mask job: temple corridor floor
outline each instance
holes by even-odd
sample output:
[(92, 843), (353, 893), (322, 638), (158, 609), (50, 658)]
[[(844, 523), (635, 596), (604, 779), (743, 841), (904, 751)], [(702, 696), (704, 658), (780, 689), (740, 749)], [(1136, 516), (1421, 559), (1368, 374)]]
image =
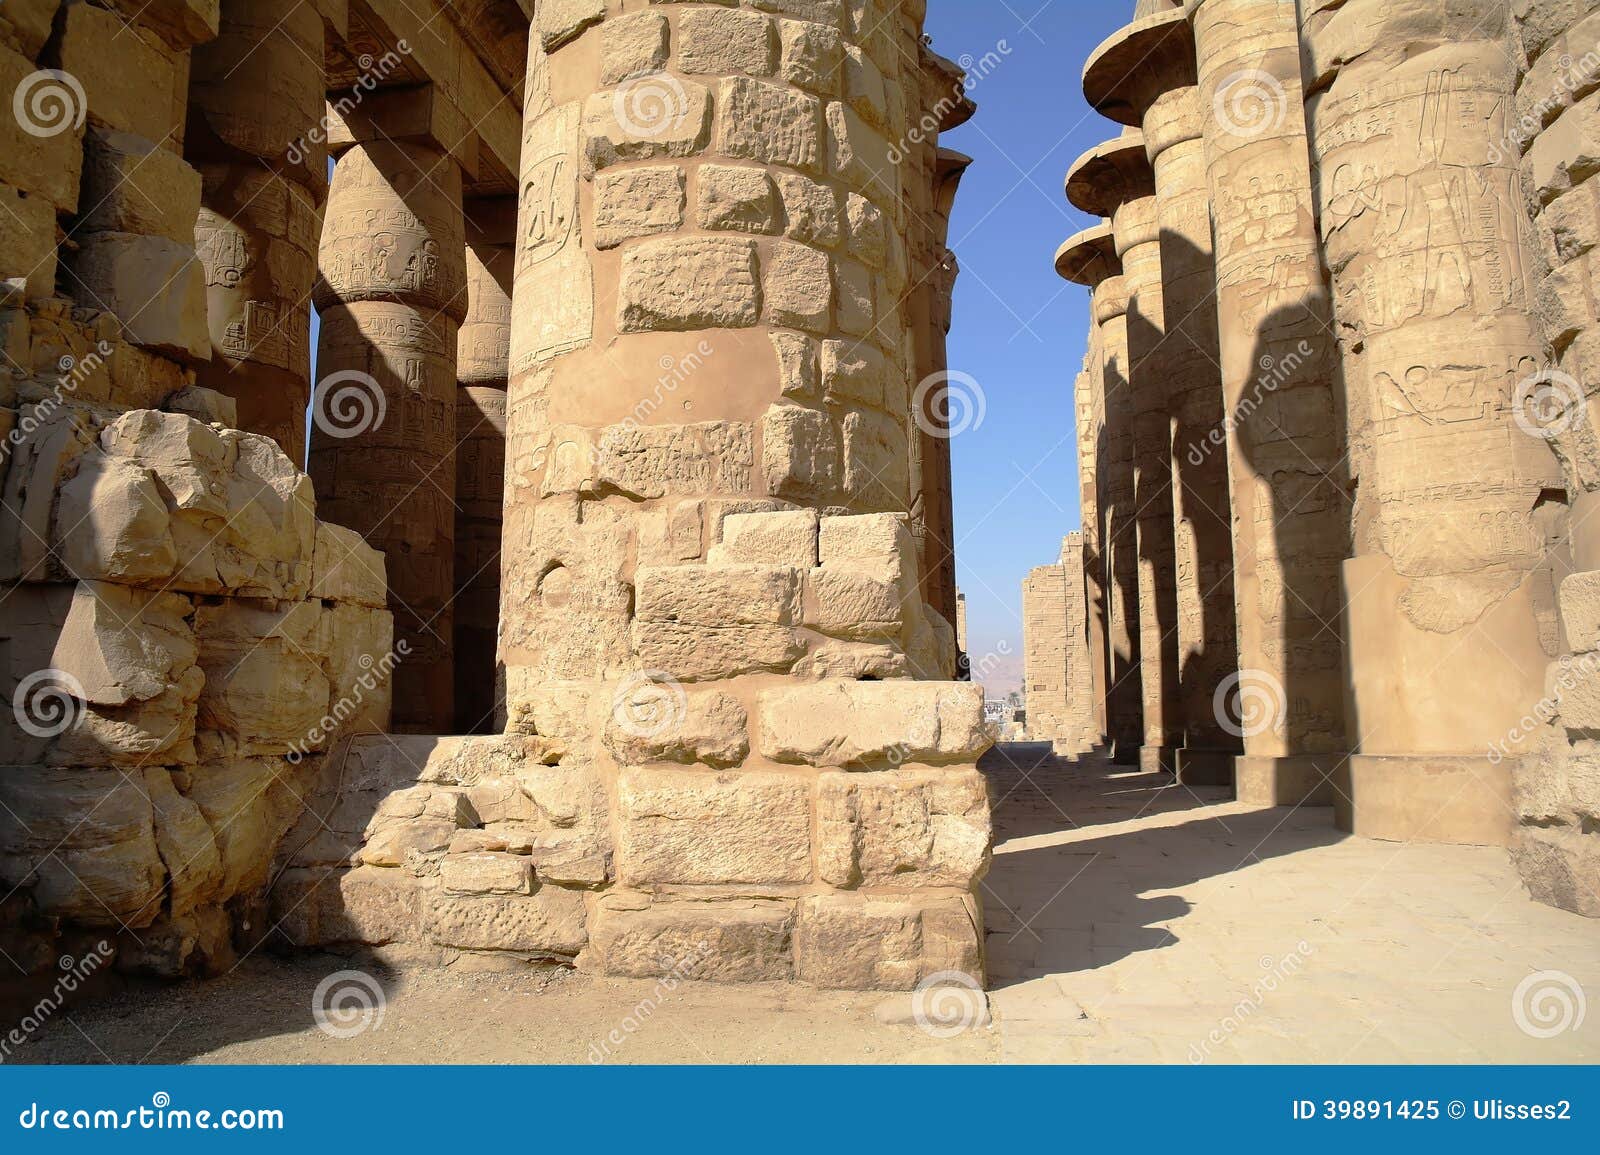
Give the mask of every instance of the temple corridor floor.
[(996, 748), (982, 763), (994, 787), (997, 848), (984, 890), (994, 1025), (946, 1039), (874, 1020), (884, 995), (816, 992), (789, 986), (726, 987), (597, 979), (577, 973), (379, 972), (387, 1001), (381, 1018), (353, 1038), (331, 1038), (311, 1020), (312, 991), (331, 972), (360, 964), (326, 955), (286, 960), (257, 956), (217, 981), (132, 990), (52, 1019), (13, 1062), (864, 1062), (1556, 1062), (1600, 1059), (1600, 1007), (1574, 1029), (1539, 1038), (1577, 1015), (1576, 990), (1600, 998), (1600, 923), (1531, 903), (1501, 849), (1398, 845), (1340, 835), (1326, 810), (1256, 809), (1093, 760), (1068, 764), (1039, 745)]

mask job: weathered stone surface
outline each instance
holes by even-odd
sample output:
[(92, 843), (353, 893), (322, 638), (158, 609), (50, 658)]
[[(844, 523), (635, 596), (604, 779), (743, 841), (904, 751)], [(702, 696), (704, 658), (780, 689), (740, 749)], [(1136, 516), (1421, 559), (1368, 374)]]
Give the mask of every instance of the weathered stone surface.
[(754, 244), (745, 240), (696, 238), (650, 240), (626, 251), (618, 290), (619, 328), (625, 332), (749, 326), (758, 322), (760, 297)]
[(828, 185), (819, 183), (798, 173), (778, 171), (775, 178), (783, 203), (786, 220), (785, 232), (794, 240), (830, 248), (838, 246), (843, 238), (837, 193)]
[(716, 102), (720, 111), (715, 149), (723, 155), (809, 171), (817, 170), (821, 153), (821, 105), (816, 98), (783, 85), (740, 77), (730, 77), (719, 82)]
[(710, 548), (707, 562), (713, 566), (746, 564), (811, 569), (818, 565), (818, 515), (813, 509), (731, 515), (723, 520), (721, 540)]
[(78, 228), (85, 233), (110, 231), (161, 237), (192, 250), (195, 242), (195, 222), (200, 210), (201, 174), (174, 153), (145, 138), (128, 133), (96, 128), (87, 135), (82, 197), (89, 210), (80, 217)]
[(792, 975), (790, 942), (794, 920), (793, 903), (770, 901), (678, 902), (601, 899), (594, 914), (589, 945), (579, 964), (598, 973), (636, 978), (659, 978), (670, 976), (700, 981), (737, 982), (787, 981)]
[(697, 220), (701, 228), (773, 235), (783, 229), (783, 216), (777, 186), (765, 169), (707, 164), (701, 167), (697, 175)]
[(768, 322), (775, 325), (801, 329), (819, 334), (827, 332), (832, 314), (833, 291), (830, 282), (830, 258), (825, 252), (794, 242), (780, 241), (774, 243), (763, 264), (763, 298)]
[(614, 84), (632, 77), (659, 70), (666, 62), (668, 54), (668, 24), (665, 17), (657, 13), (644, 12), (605, 21), (601, 33), (602, 84)]
[(982, 720), (982, 688), (976, 684), (948, 683), (830, 681), (808, 686), (763, 691), (759, 698), (758, 750), (773, 761), (828, 767), (862, 767), (886, 761), (940, 764), (975, 760), (993, 742)]
[(323, 521), (316, 524), (310, 599), (382, 608), (386, 605), (387, 589), (384, 555), (370, 546), (354, 531)]
[(804, 778), (772, 772), (719, 772), (660, 769), (627, 769), (620, 778), (618, 797), (617, 866), (619, 882), (626, 886), (739, 884), (761, 886), (805, 883), (811, 880), (810, 788)]
[(684, 72), (716, 74), (743, 72), (753, 76), (770, 75), (774, 69), (777, 45), (776, 32), (773, 19), (759, 13), (711, 8), (689, 8), (681, 13), (678, 24), (678, 63)]
[(743, 625), (794, 625), (799, 621), (801, 573), (789, 565), (715, 565), (641, 568), (636, 578), (637, 600), (636, 618), (641, 622), (663, 622), (712, 627)]
[[(191, 243), (185, 244), (157, 236), (143, 236), (120, 232), (104, 232), (87, 235), (74, 263), (75, 275), (98, 303), (122, 317), (130, 342), (188, 362), (202, 361), (210, 358), (210, 341), (205, 322), (206, 314), (204, 272)], [(150, 286), (166, 286), (165, 292), (151, 298)]]
[(842, 43), (838, 29), (810, 21), (782, 19), (777, 22), (780, 47), (779, 73), (787, 82), (823, 95), (830, 95), (837, 91), (842, 53)]
[(908, 607), (900, 585), (887, 583), (865, 575), (845, 570), (820, 569), (807, 574), (804, 600), (804, 624), (830, 636), (859, 640), (898, 638), (914, 606)]
[(817, 861), (820, 880), (838, 888), (877, 887), (903, 888), (941, 886), (970, 890), (987, 869), (991, 833), (986, 783), (982, 774), (969, 768), (944, 770), (895, 770), (869, 775), (826, 772), (819, 777), (817, 811)]
[(447, 894), (482, 894), (527, 895), (534, 891), (534, 867), (531, 859), (525, 856), (485, 851), (481, 852), (448, 854), (439, 864), (441, 886)]
[(934, 973), (954, 971), (978, 977), (982, 964), (974, 900), (957, 897), (931, 899), (868, 897), (837, 894), (802, 898), (795, 933), (796, 978), (827, 989), (909, 989)]
[(685, 181), (683, 169), (673, 166), (645, 166), (604, 172), (597, 175), (595, 181), (595, 243), (600, 249), (612, 248), (629, 239), (676, 230), (684, 223)]
[(708, 134), (712, 110), (711, 93), (703, 86), (692, 81), (662, 82), (650, 74), (625, 83), (615, 91), (592, 95), (583, 104), (582, 125), (586, 161), (590, 169), (601, 169), (617, 163), (655, 158), (686, 157), (703, 149)]
[(429, 898), (417, 879), (406, 872), (372, 867), (349, 869), (297, 869), (286, 871), (271, 892), (271, 915), (276, 932), (297, 948), (351, 944), (379, 945), (417, 940), (418, 931), (428, 914)]
[(788, 625), (696, 625), (673, 622), (640, 622), (633, 627), (634, 646), (640, 663), (684, 681), (708, 681), (761, 672), (786, 672), (805, 653), (805, 644)]
[(839, 437), (828, 415), (816, 410), (789, 405), (769, 407), (762, 423), (763, 465), (769, 492), (794, 500), (816, 500), (836, 492), (842, 481)]
[(622, 766), (654, 762), (703, 763), (720, 769), (739, 765), (749, 752), (747, 711), (738, 699), (720, 691), (685, 691), (672, 685), (647, 680), (624, 683), (616, 694), (605, 737), (606, 747)]

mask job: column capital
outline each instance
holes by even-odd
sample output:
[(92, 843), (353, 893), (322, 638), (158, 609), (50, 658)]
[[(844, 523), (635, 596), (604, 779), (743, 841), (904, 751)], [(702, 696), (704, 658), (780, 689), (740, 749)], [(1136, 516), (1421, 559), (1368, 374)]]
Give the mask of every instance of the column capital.
[(1193, 30), (1182, 9), (1170, 9), (1133, 21), (1108, 37), (1090, 54), (1083, 71), (1083, 89), (1089, 104), (1107, 118), (1132, 127), (1140, 126), (1146, 111), (1163, 92), (1196, 84), (1196, 62)]
[(1073, 206), (1096, 217), (1112, 217), (1119, 206), (1128, 201), (1154, 195), (1154, 176), (1146, 151), (1143, 133), (1136, 129), (1128, 129), (1120, 136), (1089, 149), (1074, 161), (1065, 180), (1065, 196)]
[(1094, 289), (1105, 279), (1121, 274), (1121, 262), (1116, 250), (1112, 229), (1109, 223), (1101, 223), (1072, 236), (1058, 248), (1054, 261), (1056, 271), (1063, 279)]

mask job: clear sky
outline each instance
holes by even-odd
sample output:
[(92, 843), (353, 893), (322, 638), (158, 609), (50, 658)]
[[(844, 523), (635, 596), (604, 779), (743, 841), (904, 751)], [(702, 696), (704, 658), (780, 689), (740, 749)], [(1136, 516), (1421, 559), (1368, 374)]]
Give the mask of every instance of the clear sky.
[(949, 241), (960, 265), (949, 351), (950, 368), (975, 378), (985, 400), (984, 421), (953, 439), (958, 582), (968, 601), (969, 648), (976, 662), (994, 654), (993, 672), (985, 679), (993, 697), (1021, 685), (1021, 583), (1030, 568), (1057, 560), (1061, 537), (1080, 526), (1073, 385), (1084, 354), (1088, 314), (1087, 291), (1058, 278), (1051, 263), (1056, 247), (1071, 234), (1096, 222), (1068, 205), (1062, 191), (1066, 170), (1079, 154), (1122, 130), (1087, 107), (1080, 84), (1082, 66), (1093, 48), (1132, 17), (1133, 0), (930, 0), (927, 27), (935, 50), (953, 61), (971, 57), (970, 72), (990, 53), (995, 54), (968, 92), (979, 106), (975, 119), (941, 138), (941, 144), (973, 156), (957, 197)]

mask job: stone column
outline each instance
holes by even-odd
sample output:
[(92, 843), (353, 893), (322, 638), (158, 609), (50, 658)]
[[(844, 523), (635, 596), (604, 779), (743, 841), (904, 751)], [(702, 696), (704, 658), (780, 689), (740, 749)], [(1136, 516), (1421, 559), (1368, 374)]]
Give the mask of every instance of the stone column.
[(327, 186), (324, 111), (324, 25), (316, 7), (299, 0), (223, 0), (219, 38), (193, 51), (185, 155), (202, 175), (202, 205), (196, 231), (197, 252), (205, 271), (211, 359), (197, 368), (197, 384), (235, 398), (240, 428), (273, 437), (298, 468), (305, 466), (306, 416), (310, 393), (310, 303), (317, 270), (316, 253)]
[(458, 327), (466, 312), (461, 166), (431, 139), (375, 139), (350, 145), (339, 156), (332, 180), (320, 250), (321, 277), (316, 298), (321, 321), (310, 465), (323, 516), (359, 532), (386, 556), (396, 638), (410, 648), (394, 673), (394, 725), (399, 732), (448, 733), (455, 723), (451, 669)]
[(503, 522), (506, 404), (510, 354), (511, 294), (515, 256), (517, 202), (512, 198), (469, 200), (465, 209), (467, 313), (458, 335), (458, 366), (455, 543), (453, 629), (456, 733), (491, 733), (503, 727), (503, 676), (496, 659), (500, 586), (500, 544)]
[(1177, 720), (1177, 620), (1171, 489), (1171, 444), (1161, 340), (1165, 317), (1160, 256), (1160, 235), (1153, 181), (1142, 134), (1130, 128), (1119, 138), (1089, 151), (1076, 162), (1067, 179), (1067, 196), (1082, 211), (1112, 217), (1113, 233), (1129, 298), (1127, 314), (1128, 378), (1137, 559), (1143, 737), (1139, 762), (1146, 771), (1175, 770), (1174, 747), (1179, 735)]
[(1057, 251), (1056, 269), (1063, 278), (1091, 287), (1094, 328), (1091, 347), (1097, 354), (1097, 398), (1103, 401), (1103, 437), (1097, 453), (1098, 519), (1102, 526), (1103, 596), (1108, 678), (1105, 696), (1106, 731), (1115, 761), (1135, 764), (1143, 737), (1139, 620), (1139, 585), (1134, 504), (1131, 391), (1128, 385), (1128, 294), (1110, 225), (1100, 225), (1073, 236)]
[(1085, 67), (1084, 88), (1090, 103), (1108, 117), (1142, 129), (1154, 178), (1159, 224), (1164, 313), (1160, 342), (1148, 358), (1151, 375), (1166, 382), (1170, 422), (1179, 705), (1182, 748), (1176, 758), (1180, 780), (1189, 783), (1232, 784), (1235, 757), (1243, 751), (1239, 736), (1225, 728), (1215, 704), (1217, 692), (1238, 669), (1232, 536), (1225, 421), (1217, 334), (1216, 273), (1192, 30), (1181, 8), (1167, 8), (1135, 20), (1097, 48)]
[(1098, 363), (1097, 330), (1091, 319), (1089, 349), (1075, 383), (1075, 410), (1079, 461), (1081, 536), (1081, 566), (1084, 582), (1085, 624), (1095, 747), (1101, 745), (1107, 736), (1107, 691), (1109, 683), (1106, 624), (1106, 586), (1103, 550), (1104, 522), (1098, 478), (1099, 461), (1105, 429), (1102, 371)]
[[(607, 974), (643, 974), (685, 943), (709, 943), (701, 974), (736, 981), (794, 978), (821, 986), (907, 988), (939, 970), (982, 971), (977, 893), (989, 816), (975, 757), (986, 746), (980, 686), (955, 682), (954, 629), (922, 596), (921, 563), (909, 528), (912, 322), (904, 311), (913, 231), (898, 146), (924, 114), (915, 98), (921, 47), (921, 4), (867, 2), (773, 6), (800, 19), (759, 9), (670, 3), (601, 15), (602, 5), (540, 5), (530, 50), (513, 311), (501, 630), (510, 729), (561, 751), (548, 777), (557, 796), (602, 797), (616, 851), (601, 864), (611, 888), (588, 908), (586, 966)], [(939, 716), (938, 740), (916, 720)], [(878, 816), (917, 813), (908, 826)]]
[(1185, 6), (1193, 23), (1216, 254), (1218, 339), (1228, 431), (1229, 484), (1233, 518), (1239, 669), (1216, 696), (1224, 727), (1242, 735), (1245, 755), (1235, 763), (1236, 790), (1242, 799), (1283, 804), (1331, 801), (1328, 778), (1346, 756), (1339, 574), (1350, 536), (1343, 420), (1331, 318), (1312, 212), (1309, 159), (1300, 101), (1300, 59), (1293, 0), (1192, 0)]
[(1530, 309), (1532, 257), (1515, 158), (1499, 147), (1517, 121), (1505, 4), (1423, 4), (1430, 18), (1374, 0), (1335, 4), (1303, 0), (1299, 12), (1320, 231), (1334, 289), (1356, 497), (1353, 556), (1344, 567), (1352, 735), (1359, 741), (1337, 807), (1342, 827), (1379, 838), (1505, 843), (1510, 831), (1510, 766), (1487, 755), (1544, 695), (1544, 667), (1555, 654), (1552, 582), (1545, 549), (1565, 507), (1561, 472), (1546, 443), (1517, 416), (1518, 385), (1541, 372), (1543, 347)]

